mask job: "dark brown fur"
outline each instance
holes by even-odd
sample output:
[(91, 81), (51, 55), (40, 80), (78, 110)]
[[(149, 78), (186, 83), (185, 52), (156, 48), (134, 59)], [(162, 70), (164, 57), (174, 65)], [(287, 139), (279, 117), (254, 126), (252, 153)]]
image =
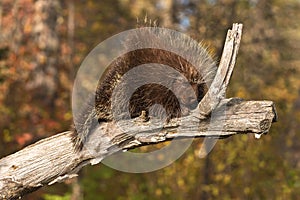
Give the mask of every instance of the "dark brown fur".
[[(133, 82), (145, 79), (155, 80), (155, 83), (150, 84), (146, 84), (138, 88), (131, 96), (129, 104), (129, 109), (131, 117), (136, 117), (140, 115), (142, 110), (148, 111), (151, 106), (155, 104), (161, 104), (166, 110), (168, 118), (180, 117), (181, 115), (180, 103), (189, 108), (194, 108), (204, 95), (208, 88), (201, 76), (194, 66), (181, 57), (165, 50), (153, 49), (143, 49), (130, 52), (113, 62), (108, 68), (104, 76), (104, 78), (100, 83), (95, 96), (99, 121), (110, 121), (114, 119), (111, 107), (112, 102), (112, 94), (116, 87), (115, 83), (119, 82), (121, 77), (127, 72), (135, 67), (149, 63), (156, 63), (165, 65), (171, 67), (184, 76), (193, 89), (194, 94), (184, 94), (186, 88), (182, 85), (183, 81), (179, 79), (177, 81), (173, 71), (164, 70), (160, 68), (156, 68), (156, 71), (152, 71), (149, 67), (143, 71), (143, 74), (137, 74), (134, 76), (128, 78), (123, 85), (122, 91), (120, 92), (117, 104), (120, 109), (125, 108), (128, 102), (123, 102), (123, 95), (130, 95), (132, 90), (131, 85), (137, 85)], [(159, 84), (160, 80), (167, 80), (173, 81), (172, 85), (178, 90), (182, 89), (180, 96), (173, 94), (171, 90)], [(120, 111), (118, 109), (116, 114), (120, 114), (127, 111), (126, 110)]]
[[(216, 66), (214, 62), (201, 46), (196, 46), (184, 38), (176, 38), (179, 40), (171, 42), (184, 43), (179, 45), (178, 48), (182, 48), (180, 45), (190, 46), (191, 54), (198, 55), (192, 60), (199, 65), (195, 66), (184, 58), (171, 52), (162, 49), (146, 48), (140, 49), (138, 45), (140, 38), (133, 35), (123, 44), (138, 50), (131, 51), (113, 61), (100, 79), (95, 95), (95, 105), (89, 106), (87, 114), (82, 115), (82, 119), (78, 119), (80, 126), (78, 130), (74, 130), (74, 137), (78, 143), (82, 144), (90, 131), (95, 127), (96, 119), (100, 122), (118, 120), (128, 118), (134, 118), (140, 116), (143, 111), (159, 117), (164, 114), (166, 120), (183, 116), (188, 114), (190, 110), (195, 109), (200, 100), (202, 99), (209, 87), (216, 72)], [(171, 41), (162, 40), (158, 38), (149, 37), (145, 36), (142, 42), (156, 43), (167, 43)], [(153, 80), (150, 83), (139, 85), (145, 79)], [(123, 79), (131, 69), (134, 75)], [(163, 68), (163, 66), (172, 67), (173, 71)], [(178, 77), (174, 71), (178, 73), (183, 77)], [(168, 83), (169, 87), (164, 86), (163, 83)], [(145, 41), (150, 38), (155, 41)], [(151, 63), (161, 64), (161, 67)], [(192, 87), (192, 92), (186, 89)], [(158, 108), (151, 110), (154, 112), (150, 112), (150, 108)], [(188, 50), (182, 50), (189, 54)], [(161, 105), (157, 107), (152, 107), (156, 105)], [(136, 70), (141, 66), (144, 67)], [(170, 40), (174, 38), (170, 37)]]

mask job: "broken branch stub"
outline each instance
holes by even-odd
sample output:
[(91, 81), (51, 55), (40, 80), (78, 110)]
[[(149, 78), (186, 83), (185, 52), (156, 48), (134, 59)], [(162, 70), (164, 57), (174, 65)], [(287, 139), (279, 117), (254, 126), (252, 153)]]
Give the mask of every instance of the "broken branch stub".
[(232, 74), (239, 48), (242, 34), (242, 29), (243, 25), (234, 23), (232, 30), (228, 30), (224, 46), (222, 55), (218, 69), (215, 77), (208, 91), (199, 104), (197, 112), (200, 116), (195, 115), (201, 119), (206, 118), (216, 107), (221, 100), (225, 98), (225, 93), (229, 83)]

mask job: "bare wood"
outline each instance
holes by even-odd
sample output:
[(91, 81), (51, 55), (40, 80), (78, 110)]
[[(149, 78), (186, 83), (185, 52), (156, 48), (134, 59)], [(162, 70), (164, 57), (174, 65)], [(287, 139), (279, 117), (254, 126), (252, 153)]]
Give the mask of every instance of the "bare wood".
[[(213, 113), (213, 119), (211, 118), (204, 120), (200, 120), (196, 117), (190, 115), (179, 119), (172, 120), (169, 124), (161, 125), (159, 121), (152, 120), (150, 125), (145, 126), (144, 124), (132, 128), (132, 121), (124, 121), (119, 123), (118, 126), (122, 127), (122, 135), (125, 134), (130, 135), (135, 138), (128, 144), (125, 143), (128, 138), (118, 137), (111, 138), (114, 144), (125, 144), (124, 148), (132, 148), (138, 146), (144, 145), (147, 143), (154, 143), (163, 142), (169, 139), (172, 139), (176, 137), (225, 137), (236, 134), (250, 133), (257, 134), (264, 134), (268, 132), (272, 122), (276, 121), (276, 113), (274, 103), (270, 101), (244, 101), (238, 98), (234, 98), (230, 99), (226, 99), (222, 100)], [(150, 127), (154, 127), (157, 131), (154, 133), (150, 134), (154, 129)]]
[(225, 98), (225, 93), (230, 80), (235, 63), (240, 44), (242, 32), (242, 24), (233, 24), (232, 30), (228, 30), (224, 46), (222, 55), (218, 69), (215, 77), (208, 91), (204, 97), (201, 101), (198, 106), (200, 111), (197, 117), (204, 118), (209, 115), (218, 104), (221, 99)]
[[(233, 50), (232, 55), (230, 59), (229, 68), (227, 72), (227, 74), (225, 78), (224, 84), (221, 91), (222, 91), (221, 93), (225, 95), (226, 90), (228, 86), (232, 74), (236, 61), (238, 52), (240, 45), (242, 33), (242, 29), (243, 25), (241, 24), (233, 24), (233, 28), (231, 32), (232, 37), (234, 38), (234, 42), (232, 52)], [(221, 59), (222, 61), (222, 58)], [(225, 99), (225, 96), (224, 97)]]
[[(124, 121), (117, 124), (112, 122), (101, 124), (95, 132), (90, 135), (88, 143), (89, 150), (85, 149), (81, 152), (74, 151), (70, 137), (71, 131), (64, 132), (42, 140), (0, 160), (0, 199), (13, 199), (44, 186), (76, 176), (76, 174), (84, 165), (97, 163), (107, 156), (118, 151), (137, 147), (166, 141), (176, 137), (202, 137), (206, 136), (215, 137), (223, 137), (235, 134), (242, 134), (249, 133), (262, 134), (267, 133), (276, 115), (274, 104), (270, 101), (244, 101), (240, 99), (223, 99), (214, 112), (216, 122), (211, 126), (209, 120), (201, 121), (197, 118), (191, 115), (180, 119), (170, 121), (169, 123), (162, 126), (157, 120), (153, 119), (149, 122), (138, 124), (134, 128), (131, 123), (138, 123), (134, 120)], [(209, 126), (215, 128), (207, 131)], [(223, 120), (223, 126), (218, 125)]]

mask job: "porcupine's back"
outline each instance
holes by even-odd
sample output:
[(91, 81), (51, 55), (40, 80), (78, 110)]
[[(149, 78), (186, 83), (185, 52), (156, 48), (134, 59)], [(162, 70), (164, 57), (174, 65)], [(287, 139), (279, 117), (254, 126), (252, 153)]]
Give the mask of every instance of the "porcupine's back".
[[(186, 37), (179, 35), (171, 35), (161, 39), (159, 36), (169, 34), (169, 30), (159, 28), (155, 31), (149, 31), (149, 35), (147, 35), (147, 29), (142, 28), (143, 33), (142, 37), (134, 35), (129, 37), (124, 43), (130, 49), (136, 49), (127, 53), (113, 61), (107, 69), (98, 86), (96, 93), (96, 108), (99, 121), (110, 121), (114, 119), (123, 119), (124, 113), (133, 118), (141, 115), (142, 110), (148, 112), (153, 105), (161, 105), (151, 113), (158, 116), (165, 112), (167, 119), (178, 117), (188, 114), (189, 110), (194, 109), (203, 97), (208, 89), (215, 75), (217, 68), (214, 61), (200, 44), (196, 44)], [(158, 47), (172, 44), (174, 48), (185, 51), (183, 54), (189, 54), (189, 61), (173, 52), (162, 49), (154, 48), (141, 48), (144, 46), (155, 46), (154, 43), (159, 43)], [(191, 60), (198, 65), (191, 64)]]
[[(95, 94), (95, 105), (88, 104), (88, 111), (77, 120), (79, 125), (74, 130), (74, 138), (76, 146), (82, 146), (90, 131), (92, 131), (98, 122), (108, 121), (139, 117), (143, 110), (151, 116), (153, 115), (168, 120), (172, 118), (184, 116), (188, 114), (190, 110), (195, 109), (198, 103), (202, 99), (209, 87), (216, 73), (217, 68), (215, 63), (204, 48), (187, 37), (177, 34), (170, 33), (169, 29), (155, 28), (140, 28), (135, 35), (130, 35), (123, 43), (130, 51), (114, 60), (108, 67), (102, 76), (98, 84)], [(181, 51), (181, 56), (176, 53), (176, 49)], [(169, 51), (165, 49), (175, 49), (174, 51)], [(158, 46), (164, 48), (150, 48)]]

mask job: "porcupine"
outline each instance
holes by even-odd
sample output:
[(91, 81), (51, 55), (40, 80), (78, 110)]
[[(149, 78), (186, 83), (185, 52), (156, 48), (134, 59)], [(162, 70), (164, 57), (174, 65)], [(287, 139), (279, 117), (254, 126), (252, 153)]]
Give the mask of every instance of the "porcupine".
[[(168, 121), (173, 118), (178, 118), (188, 114), (191, 110), (195, 109), (207, 91), (217, 71), (217, 67), (214, 61), (204, 47), (200, 44), (195, 44), (190, 38), (182, 36), (181, 34), (173, 35), (166, 29), (157, 28), (155, 31), (149, 31), (143, 27), (141, 29), (142, 37), (138, 34), (130, 36), (122, 43), (130, 49), (135, 49), (117, 58), (109, 65), (99, 81), (95, 94), (95, 105), (88, 105), (84, 112), (78, 116), (76, 120), (78, 125), (73, 131), (73, 140), (77, 149), (81, 149), (88, 135), (99, 123), (128, 118), (135, 118), (141, 115), (144, 110), (148, 116), (152, 106), (159, 105), (151, 114), (158, 116), (165, 114), (165, 120)], [(188, 60), (173, 52), (158, 48), (141, 48), (145, 46), (156, 46), (152, 44), (172, 45), (176, 48), (185, 52), (185, 55), (192, 54)], [(150, 78), (152, 82), (142, 85), (138, 88), (134, 88), (141, 80)], [(129, 76), (125, 80), (121, 79), (132, 69), (138, 69), (137, 66), (142, 67), (135, 71), (134, 76)], [(159, 82), (165, 80), (169, 81), (169, 88)], [(190, 85), (194, 93), (192, 95), (187, 88)], [(170, 67), (175, 70), (166, 70), (163, 66)], [(174, 71), (179, 72), (183, 77), (178, 77)], [(158, 68), (154, 63), (163, 65)], [(117, 109), (112, 109), (113, 105), (117, 105)], [(191, 58), (196, 65), (189, 62)], [(112, 100), (113, 92), (116, 97)], [(122, 81), (122, 86), (118, 87), (120, 83)], [(130, 116), (123, 114), (128, 112)], [(173, 90), (177, 91), (175, 96)], [(161, 39), (161, 35), (166, 36)], [(116, 91), (116, 87), (120, 89)]]

